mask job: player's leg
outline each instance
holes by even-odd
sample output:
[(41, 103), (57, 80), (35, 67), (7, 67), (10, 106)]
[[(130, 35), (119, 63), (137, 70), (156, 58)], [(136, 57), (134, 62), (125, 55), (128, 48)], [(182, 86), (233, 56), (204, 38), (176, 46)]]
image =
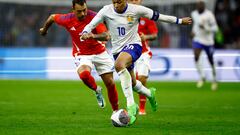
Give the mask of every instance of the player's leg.
[(118, 95), (115, 83), (113, 77), (113, 73), (111, 72), (109, 73), (105, 73), (101, 75), (100, 75), (107, 89), (108, 93), (109, 102), (111, 103), (112, 109), (113, 111), (117, 111), (118, 109)]
[(118, 95), (115, 83), (113, 77), (114, 67), (114, 63), (111, 56), (106, 52), (106, 51), (102, 53), (95, 56), (92, 60), (96, 70), (99, 75), (102, 79), (107, 89), (108, 93), (108, 97), (112, 107), (113, 112), (114, 111), (118, 110)]
[[(146, 96), (142, 95), (144, 94), (139, 94), (139, 114), (141, 115), (145, 115), (146, 113), (145, 109), (146, 101)], [(138, 79), (143, 85), (144, 86), (146, 87), (146, 85), (148, 77), (146, 76), (138, 76)]]
[(130, 117), (130, 121), (129, 125), (133, 124), (135, 122), (137, 113), (138, 113), (138, 106), (135, 102), (133, 97), (132, 86), (132, 79), (130, 74), (129, 71), (133, 71), (134, 66), (134, 62), (141, 56), (142, 51), (142, 47), (138, 44), (129, 44), (124, 47), (119, 54), (114, 55), (115, 63), (115, 68), (119, 75), (119, 76), (121, 83), (122, 88), (125, 96), (126, 96), (127, 100), (127, 107), (128, 113)]
[(95, 81), (95, 80), (91, 74), (91, 67), (87, 65), (84, 65), (80, 66), (77, 70), (78, 74), (80, 78), (84, 83), (84, 84), (90, 88), (91, 89), (95, 91), (97, 90), (97, 85)]
[(80, 78), (86, 86), (87, 86), (95, 92), (98, 104), (101, 108), (104, 108), (105, 106), (104, 97), (103, 99), (102, 93), (102, 89), (99, 85), (98, 87), (94, 78), (91, 74), (91, 70), (93, 66), (92, 62), (91, 61), (91, 56), (79, 56), (75, 58), (75, 63), (77, 67), (77, 72)]
[(212, 90), (216, 90), (218, 85), (217, 86), (216, 71), (214, 61), (214, 55), (213, 57), (214, 53), (214, 47), (213, 46), (209, 46), (205, 49), (208, 59), (208, 60), (211, 66), (212, 70), (212, 75), (213, 79), (211, 88)]
[(197, 87), (200, 88), (202, 87), (205, 81), (205, 77), (202, 67), (203, 69), (202, 65), (202, 61), (200, 60), (200, 56), (202, 51), (203, 45), (202, 45), (197, 42), (193, 42), (193, 43), (194, 59), (196, 67), (197, 70), (200, 77), (199, 81), (197, 83)]
[(127, 67), (129, 67), (132, 63), (132, 58), (130, 54), (126, 52), (121, 52), (118, 56), (115, 62), (115, 68), (117, 72), (118, 73), (122, 88), (124, 94), (127, 100), (127, 106), (131, 106), (131, 105), (135, 104), (134, 97), (133, 99), (132, 85), (132, 81), (131, 74), (130, 76), (128, 69), (127, 71)]
[(136, 116), (138, 111), (138, 107), (134, 100), (132, 88), (132, 79), (130, 74), (127, 68), (128, 66), (129, 68), (132, 64), (132, 57), (129, 53), (125, 52), (121, 52), (117, 57), (116, 61), (115, 62), (115, 68), (119, 76), (119, 77), (121, 84), (122, 89), (127, 101), (127, 110), (130, 117), (130, 121), (129, 125), (132, 125), (136, 120)]
[(143, 85), (139, 80), (136, 80), (135, 74), (133, 70), (131, 71), (130, 72), (132, 78), (133, 90), (138, 93), (141, 94), (142, 94), (147, 97), (151, 105), (153, 111), (156, 111), (157, 109), (157, 103), (155, 97), (155, 93), (156, 89), (154, 88), (149, 88), (149, 89), (144, 86)]
[[(142, 85), (146, 87), (148, 77), (150, 69), (150, 57), (147, 53), (143, 53), (145, 54), (142, 54), (140, 58), (137, 60), (135, 70), (136, 68), (137, 73), (136, 75), (136, 79), (140, 81), (142, 84)], [(139, 114), (141, 115), (145, 115), (146, 113), (145, 108), (146, 100), (146, 96), (142, 95), (144, 94), (139, 94)]]

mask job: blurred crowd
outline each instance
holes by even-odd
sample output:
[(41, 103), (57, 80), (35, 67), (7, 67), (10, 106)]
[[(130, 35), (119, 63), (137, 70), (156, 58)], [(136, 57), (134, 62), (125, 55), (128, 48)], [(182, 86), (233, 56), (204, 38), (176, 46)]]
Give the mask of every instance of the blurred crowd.
[[(39, 29), (50, 14), (55, 13), (66, 13), (70, 12), (71, 8), (69, 7), (47, 6), (24, 5), (20, 4), (14, 4), (0, 3), (0, 13), (1, 17), (0, 30), (0, 47), (62, 47), (71, 46), (71, 40), (68, 34), (65, 29), (60, 28), (56, 25), (50, 28), (49, 33), (46, 37), (41, 37), (38, 32)], [(240, 0), (216, 0), (216, 4), (214, 12), (215, 16), (220, 29), (216, 34), (216, 47), (221, 48), (240, 49)], [(157, 23), (159, 30), (158, 39), (152, 42), (152, 47), (171, 48), (191, 48), (191, 43), (190, 35), (191, 28), (184, 26), (171, 25), (163, 23)], [(184, 5), (170, 5), (151, 7), (165, 14), (169, 14), (183, 17), (184, 16), (190, 16), (191, 11), (195, 9), (195, 3)], [(95, 11), (98, 11), (99, 9), (89, 7)]]
[(60, 29), (55, 24), (49, 31), (50, 35), (49, 33), (46, 37), (41, 37), (39, 34), (39, 29), (43, 24), (44, 22), (51, 13), (66, 13), (70, 11), (69, 7), (64, 7), (42, 6), (24, 5), (18, 4), (2, 4), (1, 2), (0, 7), (0, 12), (2, 19), (1, 18), (0, 31), (0, 46), (3, 47), (50, 47), (57, 46), (55, 47), (66, 46), (70, 46), (71, 44), (69, 40), (69, 36), (68, 35), (64, 29)]

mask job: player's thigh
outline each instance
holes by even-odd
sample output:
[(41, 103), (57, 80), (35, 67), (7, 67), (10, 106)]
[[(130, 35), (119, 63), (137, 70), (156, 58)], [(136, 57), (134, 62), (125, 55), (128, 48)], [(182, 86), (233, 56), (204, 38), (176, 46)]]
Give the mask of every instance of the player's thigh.
[(138, 76), (146, 76), (146, 78), (149, 74), (150, 70), (150, 56), (148, 55), (143, 55), (137, 60), (136, 65), (136, 71), (138, 74)]
[(92, 60), (93, 56), (91, 55), (78, 55), (80, 56), (76, 56), (75, 59), (75, 64), (77, 72), (80, 73), (85, 70), (91, 71), (92, 70), (94, 66), (92, 62)]
[(102, 53), (94, 56), (93, 61), (92, 61), (98, 74), (101, 75), (107, 73), (112, 73), (114, 70), (114, 63), (112, 58), (106, 51)]
[(204, 49), (205, 46), (202, 44), (198, 42), (194, 41), (193, 40), (192, 46), (193, 44), (193, 50), (195, 59), (198, 59), (201, 53), (202, 49)]
[(208, 57), (213, 57), (214, 52), (215, 50), (213, 46), (206, 46), (205, 49), (204, 49)]
[(132, 61), (132, 57), (129, 53), (125, 52), (121, 52), (117, 58), (115, 62), (115, 66), (116, 68), (120, 67), (125, 68), (131, 66), (133, 62)]

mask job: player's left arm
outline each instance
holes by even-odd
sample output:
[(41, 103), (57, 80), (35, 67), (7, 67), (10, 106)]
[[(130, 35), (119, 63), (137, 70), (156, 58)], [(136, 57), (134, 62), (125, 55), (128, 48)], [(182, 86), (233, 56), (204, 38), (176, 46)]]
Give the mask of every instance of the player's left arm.
[(156, 23), (153, 21), (148, 21), (147, 27), (148, 31), (148, 34), (140, 33), (139, 34), (141, 38), (142, 41), (152, 41), (156, 39), (157, 39), (158, 28), (157, 27)]
[(180, 19), (174, 16), (172, 16), (161, 14), (157, 11), (153, 11), (152, 9), (142, 6), (138, 6), (138, 8), (136, 8), (138, 13), (139, 13), (141, 17), (145, 17), (155, 21), (159, 21), (163, 22), (172, 23), (185, 25), (189, 25), (192, 24), (192, 18), (188, 17), (186, 17), (180, 18)]
[(157, 34), (147, 34), (147, 35), (143, 33), (139, 33), (140, 36), (142, 41), (152, 41), (156, 39), (157, 38)]

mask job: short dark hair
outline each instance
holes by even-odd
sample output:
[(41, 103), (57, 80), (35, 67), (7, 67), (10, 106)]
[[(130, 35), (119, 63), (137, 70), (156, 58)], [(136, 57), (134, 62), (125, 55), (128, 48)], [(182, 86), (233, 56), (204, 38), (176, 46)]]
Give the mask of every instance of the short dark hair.
[(73, 9), (77, 3), (78, 4), (82, 6), (86, 3), (86, 0), (72, 0), (72, 3)]

